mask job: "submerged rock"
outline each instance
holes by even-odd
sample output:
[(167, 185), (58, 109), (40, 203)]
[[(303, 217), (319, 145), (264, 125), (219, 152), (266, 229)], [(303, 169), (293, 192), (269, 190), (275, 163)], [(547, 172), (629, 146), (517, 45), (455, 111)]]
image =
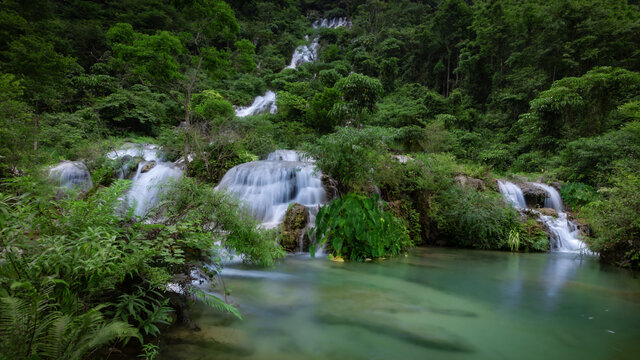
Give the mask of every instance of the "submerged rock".
[(309, 245), (309, 240), (304, 231), (309, 220), (308, 212), (305, 206), (298, 203), (293, 203), (288, 209), (285, 215), (282, 227), (283, 229), (280, 238), (280, 243), (286, 251), (293, 252), (308, 249)]
[(57, 182), (62, 187), (73, 189), (79, 189), (83, 191), (87, 191), (93, 187), (93, 185), (90, 172), (84, 163), (80, 161), (64, 161), (49, 170), (49, 178)]

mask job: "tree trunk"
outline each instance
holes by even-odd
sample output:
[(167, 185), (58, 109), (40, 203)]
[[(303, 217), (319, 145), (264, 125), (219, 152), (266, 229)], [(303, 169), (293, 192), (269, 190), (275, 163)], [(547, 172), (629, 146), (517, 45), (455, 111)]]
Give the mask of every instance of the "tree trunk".
[(34, 151), (37, 151), (38, 149), (38, 132), (39, 120), (39, 116), (40, 115), (36, 114), (34, 116)]

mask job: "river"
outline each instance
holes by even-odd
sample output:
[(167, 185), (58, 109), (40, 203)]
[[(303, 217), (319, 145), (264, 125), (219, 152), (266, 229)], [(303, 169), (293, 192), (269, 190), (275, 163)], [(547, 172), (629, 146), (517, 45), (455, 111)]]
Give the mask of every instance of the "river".
[(232, 291), (229, 299), (243, 314), (245, 320), (238, 320), (197, 305), (190, 314), (203, 330), (194, 332), (178, 326), (167, 332), (162, 341), (160, 359), (504, 359), (637, 359), (640, 351), (640, 281), (626, 271), (601, 266), (595, 257), (564, 253), (529, 254), (433, 248), (415, 248), (408, 255), (376, 263), (340, 263), (301, 255), (288, 257), (274, 267), (266, 270), (241, 265), (229, 266), (225, 272), (225, 284)]

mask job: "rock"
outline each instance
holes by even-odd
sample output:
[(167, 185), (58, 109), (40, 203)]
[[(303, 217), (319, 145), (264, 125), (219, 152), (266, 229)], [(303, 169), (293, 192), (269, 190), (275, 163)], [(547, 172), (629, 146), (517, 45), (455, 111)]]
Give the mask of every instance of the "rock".
[[(280, 236), (280, 243), (286, 251), (293, 252), (304, 250), (305, 246), (308, 250), (309, 239), (305, 232), (306, 227), (309, 219), (308, 213), (306, 207), (298, 203), (292, 203), (286, 212), (282, 226), (282, 232)], [(300, 249), (299, 239), (303, 238), (303, 249)]]
[(558, 213), (555, 209), (549, 208), (542, 208), (537, 210), (543, 215), (547, 216), (558, 217)]
[(322, 174), (321, 179), (322, 185), (327, 195), (327, 201), (331, 201), (333, 199), (338, 197), (339, 195), (338, 189), (336, 185), (334, 180), (329, 176), (325, 174)]
[(558, 191), (560, 191), (563, 185), (562, 183), (558, 182), (550, 182), (549, 185), (556, 189)]
[(527, 207), (532, 208), (540, 208), (544, 207), (544, 202), (548, 195), (544, 190), (535, 186), (532, 183), (526, 182), (524, 183), (518, 184), (520, 187), (523, 193)]
[(156, 165), (156, 161), (150, 161), (148, 162), (142, 166), (141, 173), (145, 173), (149, 171), (155, 167)]
[(460, 174), (454, 179), (459, 183), (462, 188), (468, 189), (470, 188), (475, 190), (482, 191), (486, 189), (486, 185), (484, 181), (479, 179), (474, 178), (464, 175)]

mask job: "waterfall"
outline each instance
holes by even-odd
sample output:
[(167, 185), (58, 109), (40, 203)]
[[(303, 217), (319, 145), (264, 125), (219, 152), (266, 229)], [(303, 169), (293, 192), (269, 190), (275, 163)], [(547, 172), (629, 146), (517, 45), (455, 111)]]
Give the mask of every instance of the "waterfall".
[(237, 108), (235, 112), (237, 117), (243, 117), (250, 116), (266, 112), (273, 114), (277, 113), (276, 98), (276, 93), (268, 89), (264, 95), (256, 97), (251, 105), (247, 107), (243, 107)]
[[(274, 114), (277, 112), (276, 99), (276, 93), (268, 89), (264, 95), (256, 97), (251, 105), (246, 107), (238, 107), (235, 111), (237, 117), (243, 117), (255, 115), (267, 112)], [(317, 35), (309, 44), (309, 38), (307, 34), (306, 38), (307, 44), (298, 46), (294, 51), (290, 63), (285, 69), (295, 69), (302, 64), (316, 61), (319, 47), (319, 38)], [(346, 18), (334, 18), (330, 19), (320, 19), (315, 21), (312, 25), (313, 28), (330, 28), (347, 27), (351, 25), (350, 21)]]
[(85, 191), (92, 188), (93, 186), (91, 175), (85, 164), (79, 161), (64, 161), (49, 170), (49, 178), (57, 182), (59, 186), (72, 189), (75, 188)]
[(545, 191), (548, 195), (545, 199), (544, 204), (545, 208), (552, 208), (559, 212), (564, 210), (563, 203), (560, 195), (556, 189), (546, 184), (538, 183), (532, 183), (530, 184)]
[[(294, 69), (303, 64), (313, 62), (316, 60), (319, 46), (318, 37), (315, 37), (310, 44), (301, 45), (296, 48), (292, 57), (290, 64), (284, 69)], [(306, 37), (307, 43), (309, 40), (308, 35)]]
[[(561, 197), (557, 190), (547, 184), (537, 183), (530, 184), (545, 191), (547, 195), (544, 203), (545, 207), (552, 208), (557, 211), (557, 217), (542, 214), (541, 212), (534, 209), (527, 209), (538, 215), (540, 220), (545, 224), (548, 230), (550, 238), (550, 250), (560, 252), (576, 252), (580, 253), (593, 254), (588, 248), (586, 244), (579, 239), (578, 234), (579, 233), (577, 225), (569, 220), (566, 212), (565, 214)], [(510, 204), (519, 210), (524, 210), (526, 207), (524, 196), (521, 189), (516, 185), (510, 182), (499, 180), (498, 183), (500, 191), (506, 202)]]
[(239, 165), (229, 170), (224, 176), (216, 189), (224, 189), (237, 195), (242, 202), (250, 209), (253, 216), (260, 220), (265, 228), (274, 227), (283, 221), (286, 212), (290, 203), (296, 202), (302, 204), (310, 211), (310, 215), (315, 215), (320, 204), (326, 201), (326, 193), (323, 187), (319, 171), (316, 171), (311, 161), (306, 160), (294, 151), (280, 150), (268, 155), (267, 160), (250, 162)]
[(513, 206), (517, 209), (521, 209), (526, 207), (526, 204), (522, 190), (516, 185), (508, 181), (498, 180), (498, 185), (501, 193), (505, 201)]
[(108, 153), (107, 157), (111, 159), (120, 159), (126, 156), (139, 157), (143, 159), (138, 165), (136, 172), (132, 180), (131, 187), (127, 194), (127, 201), (130, 206), (134, 207), (134, 214), (138, 216), (143, 217), (157, 204), (162, 194), (164, 187), (173, 179), (179, 179), (182, 175), (182, 170), (176, 165), (170, 162), (165, 162), (158, 154), (159, 146), (147, 144), (147, 145), (126, 144), (122, 149)]

